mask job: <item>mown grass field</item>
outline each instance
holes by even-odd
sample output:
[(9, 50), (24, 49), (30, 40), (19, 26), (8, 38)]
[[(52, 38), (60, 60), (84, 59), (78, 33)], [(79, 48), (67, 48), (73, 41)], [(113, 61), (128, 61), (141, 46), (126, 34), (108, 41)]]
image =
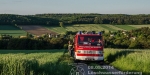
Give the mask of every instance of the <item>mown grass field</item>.
[(63, 27), (58, 27), (44, 26), (47, 28), (51, 30), (60, 34), (63, 34), (67, 31), (74, 31), (72, 32), (81, 31), (94, 31), (98, 32), (104, 30), (106, 31), (104, 32), (109, 32), (109, 30), (97, 24), (75, 24), (73, 25), (67, 25)]
[(113, 25), (124, 30), (130, 30), (135, 29), (137, 28), (127, 25)]
[(64, 27), (58, 27), (44, 26), (47, 28), (50, 30), (51, 30), (60, 34), (63, 34), (67, 31), (74, 31), (72, 32), (81, 31), (97, 31), (95, 32), (103, 31), (104, 30), (107, 34), (109, 31), (113, 31), (114, 33), (114, 31), (123, 30), (129, 30), (136, 29), (142, 27), (150, 27), (150, 25), (142, 25), (144, 26), (140, 25), (116, 25), (102, 24), (76, 24), (72, 25), (67, 25), (65, 26), (64, 24)]
[(11, 35), (16, 37), (21, 36), (25, 36), (26, 34), (27, 33), (23, 30), (22, 30), (18, 27), (11, 25), (0, 25), (0, 34), (2, 34)]
[(70, 59), (68, 54), (63, 52), (66, 50), (37, 50), (39, 51), (35, 50), (28, 50), (30, 51), (22, 50), (0, 50), (0, 75), (68, 75), (70, 71), (71, 67), (71, 66), (68, 65), (68, 63), (72, 63), (72, 60)]
[[(65, 34), (67, 30), (68, 31), (74, 31), (72, 32), (81, 31), (95, 31), (97, 32), (102, 31), (104, 30), (107, 34), (110, 30), (111, 31), (115, 32), (113, 31), (124, 30), (130, 30), (139, 28), (144, 27), (150, 27), (150, 25), (118, 25), (102, 24), (76, 24), (72, 25), (64, 25), (64, 27), (56, 26), (52, 27), (54, 26), (48, 26), (46, 25), (42, 26), (50, 30), (51, 31), (55, 32), (59, 34)], [(0, 25), (0, 34), (6, 34), (14, 36), (24, 36), (26, 35), (26, 31), (25, 30), (21, 30), (21, 29), (15, 26), (9, 25)], [(38, 30), (37, 31), (38, 33)]]
[(136, 28), (146, 27), (149, 27), (150, 29), (150, 25), (128, 25)]
[[(120, 49), (105, 49), (104, 53), (105, 61), (111, 65), (122, 71), (137, 72), (142, 72), (142, 75), (150, 75), (150, 60), (149, 62), (150, 58), (150, 50), (143, 50), (145, 49), (141, 50), (136, 49), (138, 50), (134, 49), (135, 50)], [(138, 73), (137, 75), (139, 75)]]
[(66, 34), (64, 33), (68, 30), (64, 29), (66, 28), (58, 27), (47, 26), (43, 26), (46, 28), (54, 32), (61, 34)]
[(101, 25), (95, 24), (78, 24), (80, 25), (76, 24), (71, 26), (66, 26), (65, 28), (69, 31), (94, 31), (98, 32), (104, 30), (106, 31), (104, 32), (108, 32), (108, 29), (101, 27)]

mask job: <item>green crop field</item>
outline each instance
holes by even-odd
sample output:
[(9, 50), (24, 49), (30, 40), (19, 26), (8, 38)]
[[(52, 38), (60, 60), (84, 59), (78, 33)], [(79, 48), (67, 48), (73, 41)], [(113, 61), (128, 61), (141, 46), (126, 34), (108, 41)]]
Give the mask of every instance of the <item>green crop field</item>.
[(110, 27), (106, 25), (101, 25), (101, 27), (102, 27), (109, 30), (110, 31), (117, 31), (117, 30)]
[(64, 50), (27, 50), (29, 51), (25, 50), (0, 50), (0, 75), (68, 75), (71, 68), (72, 67), (68, 65), (69, 61), (71, 63), (72, 61), (67, 54), (64, 54)]
[(126, 30), (130, 30), (135, 29), (137, 28), (127, 25), (113, 25), (115, 26), (122, 29)]
[(11, 25), (0, 25), (0, 30), (21, 30), (15, 26)]
[(124, 29), (116, 27), (117, 26), (111, 25), (104, 25), (115, 30), (124, 30)]
[(103, 30), (107, 33), (110, 31), (127, 30), (130, 30), (139, 28), (144, 27), (148, 27), (146, 26), (150, 27), (150, 25), (117, 25), (103, 24), (76, 24), (72, 25), (67, 25), (65, 26), (64, 24), (64, 27), (59, 27), (45, 26), (47, 28), (52, 31), (56, 32), (60, 34), (63, 34), (67, 31), (74, 31), (72, 32), (81, 31), (97, 31), (95, 32), (103, 31)]
[(128, 25), (136, 28), (146, 27), (149, 27), (150, 29), (150, 25)]
[[(138, 50), (134, 49), (132, 50), (118, 49), (105, 49), (104, 53), (105, 59), (105, 61), (109, 63), (118, 69), (122, 71), (138, 72), (142, 72), (142, 74), (142, 75), (150, 75), (150, 69), (149, 64), (150, 66), (150, 60), (149, 62), (150, 58), (150, 50), (140, 50), (136, 49)], [(141, 74), (137, 74), (137, 75), (141, 75)]]
[(114, 31), (116, 30), (110, 28), (108, 29), (108, 27), (104, 27), (103, 25), (93, 24), (75, 24), (73, 25), (67, 25), (63, 27), (58, 27), (44, 26), (47, 28), (53, 31), (58, 33), (63, 34), (67, 31), (74, 31), (72, 32), (79, 31), (96, 31), (97, 32), (105, 30), (105, 32), (109, 32), (109, 30), (110, 29)]
[(105, 30), (105, 32), (109, 32), (109, 30), (103, 27), (101, 26), (103, 25), (93, 24), (77, 24), (73, 25), (64, 27), (69, 31), (96, 31), (97, 32)]
[(66, 30), (65, 28), (61, 27), (57, 27), (47, 26), (43, 26), (46, 28), (54, 32), (61, 34), (65, 34)]
[(26, 34), (26, 32), (20, 29), (18, 29), (20, 28), (12, 25), (0, 25), (0, 34), (3, 34), (15, 36), (15, 37), (20, 36), (25, 36)]
[[(143, 27), (150, 27), (150, 25), (117, 25), (103, 24), (75, 24), (73, 25), (64, 25), (64, 27), (56, 26), (49, 26), (45, 25), (44, 27), (50, 30), (59, 34), (65, 34), (66, 31), (74, 31), (72, 32), (79, 31), (97, 31), (95, 32), (103, 31), (103, 30), (107, 33), (110, 31), (125, 30), (130, 30)], [(0, 25), (0, 34), (8, 34), (14, 36), (24, 36), (26, 35), (26, 31), (22, 30), (18, 27), (10, 25)]]
[[(68, 75), (72, 67), (73, 66), (69, 66), (68, 63), (72, 63), (73, 61), (73, 59), (67, 54), (69, 53), (65, 53), (65, 50), (61, 49), (63, 50), (0, 50), (0, 75), (39, 75)], [(149, 59), (150, 51), (148, 50), (139, 50), (134, 49), (130, 50), (124, 49), (111, 49), (108, 48), (104, 49), (104, 58), (106, 63), (108, 63), (118, 69), (125, 72), (127, 71), (132, 72), (142, 72), (143, 75), (149, 75), (150, 73), (149, 69), (150, 69), (149, 64), (150, 66), (150, 57)], [(99, 69), (95, 71), (108, 72), (105, 70)]]

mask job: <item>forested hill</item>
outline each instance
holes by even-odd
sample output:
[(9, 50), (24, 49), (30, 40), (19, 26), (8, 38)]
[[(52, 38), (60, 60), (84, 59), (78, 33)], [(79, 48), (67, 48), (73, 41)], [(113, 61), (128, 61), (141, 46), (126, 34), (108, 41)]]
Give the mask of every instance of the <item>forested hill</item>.
[(49, 25), (58, 26), (59, 24), (59, 22), (63, 22), (65, 24), (94, 24), (123, 24), (125, 25), (130, 24), (136, 25), (141, 24), (150, 24), (150, 14), (143, 14), (135, 15), (119, 14), (88, 14), (76, 13), (72, 14), (68, 13), (69, 14), (44, 14), (28, 15), (22, 15), (6, 14), (0, 14), (0, 25), (14, 25), (16, 24), (21, 25), (19, 24), (24, 25)]

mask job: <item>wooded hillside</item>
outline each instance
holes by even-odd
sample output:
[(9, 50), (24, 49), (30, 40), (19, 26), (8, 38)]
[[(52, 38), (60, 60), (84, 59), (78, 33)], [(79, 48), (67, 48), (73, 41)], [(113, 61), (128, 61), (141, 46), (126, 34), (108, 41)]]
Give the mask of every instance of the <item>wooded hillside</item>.
[(49, 25), (58, 26), (59, 24), (59, 22), (63, 22), (65, 24), (120, 24), (118, 25), (123, 24), (130, 24), (134, 25), (141, 24), (150, 24), (150, 15), (148, 14), (149, 15), (143, 14), (135, 15), (119, 14), (82, 14), (78, 13), (77, 15), (77, 13), (71, 14), (70, 13), (66, 14), (61, 14), (57, 13), (59, 14), (44, 14), (28, 15), (22, 15), (6, 14), (0, 14), (0, 25), (15, 25), (13, 24), (22, 25)]

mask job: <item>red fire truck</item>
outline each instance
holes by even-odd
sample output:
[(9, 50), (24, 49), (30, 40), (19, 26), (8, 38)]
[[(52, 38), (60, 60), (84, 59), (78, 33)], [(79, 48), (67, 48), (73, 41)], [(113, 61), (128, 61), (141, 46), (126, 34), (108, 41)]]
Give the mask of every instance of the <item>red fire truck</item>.
[(74, 46), (73, 53), (74, 57), (73, 55), (75, 61), (82, 61), (80, 60), (87, 61), (102, 61), (103, 63), (104, 59), (103, 53), (104, 53), (103, 49), (104, 49), (102, 33), (100, 32), (97, 34), (96, 34), (92, 32), (83, 33), (80, 31), (75, 35), (74, 40)]

